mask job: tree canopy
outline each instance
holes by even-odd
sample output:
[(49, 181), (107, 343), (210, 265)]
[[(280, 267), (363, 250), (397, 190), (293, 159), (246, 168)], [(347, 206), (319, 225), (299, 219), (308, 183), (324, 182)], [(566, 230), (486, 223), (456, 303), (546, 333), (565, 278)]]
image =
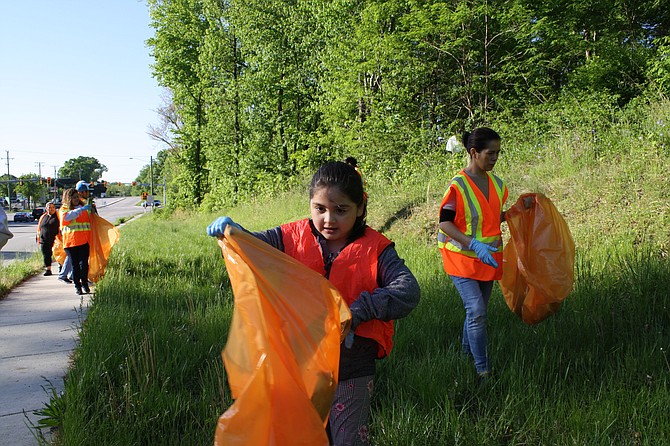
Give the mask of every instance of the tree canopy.
[(79, 156), (65, 161), (64, 165), (59, 169), (58, 174), (60, 178), (69, 178), (79, 180), (83, 180), (88, 182), (101, 180), (102, 176), (108, 169), (95, 158), (91, 157)]
[(179, 205), (219, 208), (244, 198), (291, 184), (324, 160), (355, 156), (374, 175), (391, 176), (435, 150), (452, 134), (492, 121), (501, 116), (520, 120), (528, 111), (572, 96), (605, 95), (621, 106), (651, 90), (670, 93), (669, 9), (661, 2), (642, 1), (472, 0), (441, 1), (433, 0), (148, 0), (155, 35), (147, 41), (155, 61), (153, 67), (155, 78), (172, 93), (169, 109), (171, 140), (162, 132), (159, 138), (170, 146), (164, 172), (170, 173), (171, 192)]

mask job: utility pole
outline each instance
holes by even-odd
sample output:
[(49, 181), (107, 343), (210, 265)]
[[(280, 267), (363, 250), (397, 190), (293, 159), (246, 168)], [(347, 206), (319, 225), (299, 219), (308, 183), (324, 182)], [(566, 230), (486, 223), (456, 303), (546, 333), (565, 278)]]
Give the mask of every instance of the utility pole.
[(54, 169), (54, 174), (53, 179), (52, 186), (54, 190), (54, 201), (57, 197), (57, 193), (58, 189), (56, 181), (57, 177), (57, 167), (59, 167), (55, 165), (51, 165)]
[(11, 210), (11, 201), (10, 180), (10, 165), (9, 160), (14, 158), (9, 158), (9, 150), (6, 150), (6, 155), (7, 175), (7, 190), (8, 196), (7, 194), (8, 204), (8, 205)]
[(154, 193), (154, 187), (153, 168), (153, 158), (154, 157), (150, 156), (150, 180), (151, 194), (153, 197)]
[(43, 162), (35, 162), (35, 164), (38, 168), (38, 180), (40, 180), (42, 178), (41, 173), (41, 166), (45, 163)]

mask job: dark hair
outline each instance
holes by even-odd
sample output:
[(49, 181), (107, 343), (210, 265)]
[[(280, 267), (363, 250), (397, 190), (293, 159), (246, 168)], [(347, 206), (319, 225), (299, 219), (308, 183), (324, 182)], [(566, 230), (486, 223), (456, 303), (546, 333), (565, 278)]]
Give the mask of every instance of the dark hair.
[(367, 197), (363, 189), (363, 185), (361, 177), (352, 165), (342, 162), (329, 162), (322, 165), (313, 176), (309, 188), (310, 199), (312, 199), (316, 190), (325, 187), (331, 187), (336, 188), (356, 204), (359, 208), (363, 207), (363, 212), (361, 216), (357, 218), (351, 233), (350, 240), (353, 240), (362, 234), (366, 227)]
[(354, 167), (357, 167), (357, 159), (353, 157), (350, 156), (350, 157), (345, 158), (344, 162)]
[(462, 142), (468, 154), (473, 147), (478, 153), (485, 149), (491, 141), (500, 141), (501, 139), (497, 132), (487, 127), (482, 127), (478, 128), (475, 128), (471, 133), (465, 132), (462, 137)]

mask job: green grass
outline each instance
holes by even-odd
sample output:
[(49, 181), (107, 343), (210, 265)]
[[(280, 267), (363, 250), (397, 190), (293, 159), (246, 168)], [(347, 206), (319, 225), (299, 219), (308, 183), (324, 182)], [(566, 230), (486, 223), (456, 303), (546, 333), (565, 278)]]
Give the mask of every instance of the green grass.
[[(573, 234), (577, 248), (574, 289), (558, 313), (535, 326), (526, 326), (507, 308), (497, 285), (490, 305), (488, 328), (494, 376), (484, 383), (477, 383), (473, 365), (459, 353), (464, 310), (459, 296), (443, 271), (435, 240), (437, 208), (445, 188), (462, 161), (458, 157), (430, 163), (411, 180), (399, 185), (370, 180), (369, 224), (384, 229), (420, 282), (423, 300), (411, 315), (397, 323), (394, 352), (378, 364), (371, 425), (375, 445), (670, 445), (670, 357), (670, 312), (667, 305), (670, 286), (670, 211), (668, 189), (670, 162), (666, 148), (644, 151), (629, 146), (636, 136), (621, 142), (620, 156), (588, 155), (590, 148), (565, 135), (547, 143), (547, 149), (533, 159), (514, 163), (515, 150), (495, 170), (510, 186), (510, 204), (521, 192), (538, 191), (546, 194), (563, 214)], [(111, 256), (106, 277), (98, 286), (62, 396), (59, 445), (165, 444), (198, 445), (212, 443), (218, 416), (232, 403), (220, 357), (232, 315), (232, 296), (220, 250), (214, 240), (205, 235), (205, 227), (216, 215), (158, 213), (134, 220), (122, 228), (122, 238)], [(308, 216), (308, 200), (305, 188), (264, 201), (260, 200), (222, 212), (252, 231)]]
[(7, 295), (11, 289), (25, 281), (43, 268), (43, 262), (41, 253), (36, 252), (24, 259), (18, 259), (12, 262), (4, 262), (0, 261), (0, 300)]

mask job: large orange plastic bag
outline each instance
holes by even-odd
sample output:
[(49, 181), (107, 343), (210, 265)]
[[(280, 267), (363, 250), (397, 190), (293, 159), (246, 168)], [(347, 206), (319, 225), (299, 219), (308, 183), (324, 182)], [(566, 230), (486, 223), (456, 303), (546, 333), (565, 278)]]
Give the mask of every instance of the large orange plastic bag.
[(89, 239), (89, 245), (90, 249), (89, 262), (88, 279), (94, 282), (98, 282), (104, 275), (105, 269), (113, 246), (120, 239), (120, 233), (118, 228), (108, 221), (96, 214), (91, 214), (91, 231)]
[[(574, 279), (575, 245), (568, 226), (554, 205), (545, 195), (539, 194), (523, 194), (505, 214), (511, 237), (503, 252), (503, 275), (500, 283), (504, 297), (510, 309), (529, 325), (536, 324), (558, 311), (562, 302), (572, 291)], [(533, 197), (533, 205), (529, 210), (525, 209), (523, 201), (525, 197)]]
[(63, 265), (67, 255), (63, 248), (62, 239), (59, 235), (54, 239), (54, 243), (52, 249), (53, 256), (60, 265)]
[(285, 254), (250, 235), (229, 225), (224, 239), (219, 240), (232, 286), (235, 304), (231, 327), (225, 348), (222, 354), (234, 403), (219, 419), (215, 435), (215, 445), (227, 446), (290, 445), (328, 445), (325, 427), (337, 384), (340, 344), (350, 325), (351, 315), (346, 304), (337, 290), (327, 279)]

